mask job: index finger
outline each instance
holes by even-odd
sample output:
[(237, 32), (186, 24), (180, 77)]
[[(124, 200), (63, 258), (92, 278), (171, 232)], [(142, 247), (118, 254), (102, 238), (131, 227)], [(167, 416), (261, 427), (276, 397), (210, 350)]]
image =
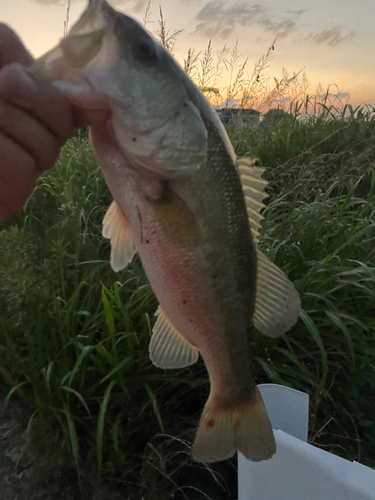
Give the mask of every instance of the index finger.
[(20, 63), (24, 65), (29, 66), (34, 62), (32, 57), (25, 48), (21, 41), (14, 31), (6, 25), (0, 22), (0, 68), (11, 63), (16, 62)]
[(0, 98), (21, 108), (27, 111), (34, 117), (56, 137), (61, 146), (63, 145), (70, 136), (73, 129), (73, 123), (72, 112), (67, 98), (48, 81), (40, 80), (35, 80), (26, 68), (18, 64), (12, 64), (4, 68), (0, 72)]

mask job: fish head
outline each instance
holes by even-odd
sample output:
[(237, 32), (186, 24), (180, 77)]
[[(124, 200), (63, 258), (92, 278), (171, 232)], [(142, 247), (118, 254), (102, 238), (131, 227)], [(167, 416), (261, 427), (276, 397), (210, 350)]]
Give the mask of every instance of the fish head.
[(36, 61), (32, 70), (37, 75), (46, 77), (54, 81), (54, 85), (65, 93), (74, 105), (91, 110), (110, 110), (112, 131), (120, 148), (137, 158), (136, 162), (167, 177), (175, 177), (192, 174), (205, 162), (207, 149), (207, 130), (199, 111), (190, 98), (186, 88), (186, 75), (170, 55), (137, 21), (115, 10), (105, 0), (91, 0), (85, 12), (58, 46)]

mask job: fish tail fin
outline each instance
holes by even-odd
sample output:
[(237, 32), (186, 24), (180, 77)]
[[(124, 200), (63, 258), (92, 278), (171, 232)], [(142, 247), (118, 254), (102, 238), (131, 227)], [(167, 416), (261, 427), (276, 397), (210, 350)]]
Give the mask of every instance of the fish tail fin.
[(269, 459), (276, 451), (276, 445), (271, 425), (258, 387), (254, 385), (248, 400), (236, 408), (220, 407), (214, 395), (210, 394), (203, 411), (196, 435), (193, 451), (193, 460), (200, 462), (212, 462), (221, 461), (234, 455), (236, 451), (240, 451), (248, 460), (259, 461)]

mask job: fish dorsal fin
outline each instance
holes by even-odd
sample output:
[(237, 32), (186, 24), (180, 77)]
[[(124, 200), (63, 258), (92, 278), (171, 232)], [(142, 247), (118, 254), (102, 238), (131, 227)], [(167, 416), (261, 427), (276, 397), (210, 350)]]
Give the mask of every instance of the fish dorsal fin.
[(297, 321), (301, 305), (299, 294), (284, 273), (263, 254), (257, 249), (257, 285), (256, 298), (253, 319), (253, 323), (256, 329), (262, 333), (270, 337), (277, 337), (288, 331)]
[(123, 211), (115, 201), (113, 201), (107, 211), (103, 220), (103, 226), (102, 233), (103, 237), (110, 239), (111, 245), (111, 266), (114, 271), (119, 271), (125, 268), (132, 260), (137, 250), (135, 244), (131, 231), (128, 219)]
[(160, 368), (168, 369), (185, 367), (194, 363), (197, 361), (199, 354), (198, 350), (177, 331), (165, 314), (163, 310), (159, 307), (156, 312), (157, 320), (154, 326), (149, 348), (150, 358), (154, 365)]
[(254, 242), (257, 243), (260, 223), (263, 217), (260, 213), (261, 209), (264, 208), (263, 199), (269, 195), (264, 190), (268, 183), (268, 182), (261, 178), (262, 175), (265, 169), (254, 166), (256, 160), (252, 158), (241, 158), (237, 160), (237, 165), (241, 180), (248, 214)]

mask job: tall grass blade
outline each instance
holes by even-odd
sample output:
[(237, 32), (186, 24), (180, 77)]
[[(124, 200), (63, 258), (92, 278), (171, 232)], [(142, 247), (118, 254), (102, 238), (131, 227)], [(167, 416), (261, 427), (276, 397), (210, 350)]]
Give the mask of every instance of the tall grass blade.
[(116, 380), (112, 380), (107, 387), (104, 393), (104, 395), (100, 405), (100, 409), (99, 411), (97, 427), (96, 440), (97, 461), (99, 474), (101, 473), (103, 457), (103, 442), (104, 426), (106, 413), (108, 406), (111, 392), (116, 383)]

